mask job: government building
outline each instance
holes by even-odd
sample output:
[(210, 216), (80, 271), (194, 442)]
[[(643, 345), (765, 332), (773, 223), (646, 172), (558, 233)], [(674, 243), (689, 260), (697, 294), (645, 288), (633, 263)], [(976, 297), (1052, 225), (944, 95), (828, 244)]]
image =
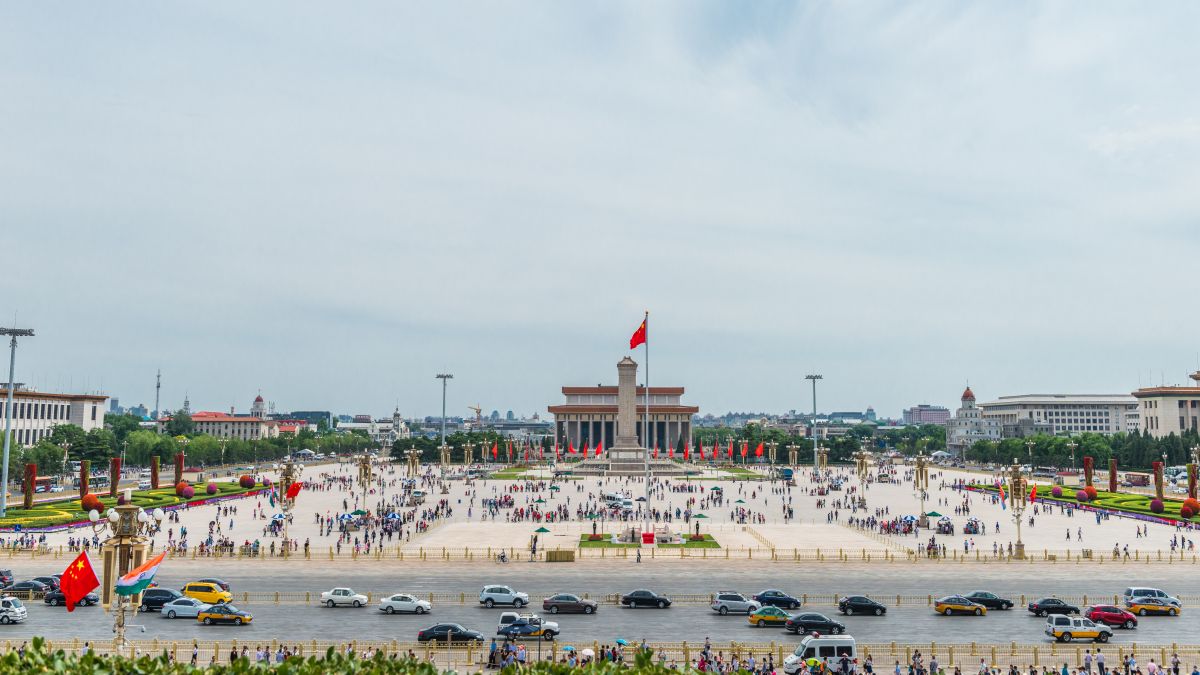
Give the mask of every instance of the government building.
[[(588, 387), (564, 386), (561, 390), (565, 400), (563, 404), (549, 406), (548, 411), (554, 415), (556, 441), (564, 451), (570, 443), (577, 450), (584, 447), (594, 448), (598, 442), (605, 448), (612, 448), (617, 436), (618, 386), (602, 386)], [(642, 447), (666, 449), (680, 447), (691, 438), (692, 416), (699, 411), (698, 407), (685, 405), (680, 401), (685, 391), (683, 387), (650, 387), (650, 437), (648, 445), (643, 437), (646, 414), (645, 386), (637, 386), (636, 391), (636, 431), (638, 442)]]
[[(109, 397), (102, 395), (49, 393), (33, 391), (14, 385), (12, 417), (12, 443), (21, 446), (31, 446), (48, 437), (57, 425), (72, 424), (80, 427), (86, 432), (104, 427), (105, 403)], [(7, 385), (0, 386), (0, 412), (7, 414), (5, 408), (8, 394)], [(0, 426), (4, 423), (0, 414)]]
[(1004, 437), (1024, 437), (1040, 433), (1055, 435), (1071, 435), (1085, 433), (1108, 435), (1137, 432), (1139, 427), (1138, 402), (1132, 395), (1100, 395), (1035, 394), (1031, 395), (1001, 396), (996, 400), (979, 404), (984, 419), (999, 421)]
[(1131, 394), (1137, 402), (1139, 415), (1140, 429), (1154, 438), (1163, 438), (1173, 434), (1179, 436), (1186, 430), (1200, 431), (1200, 372), (1195, 372), (1188, 376), (1194, 381), (1193, 386), (1165, 386), (1141, 388)]

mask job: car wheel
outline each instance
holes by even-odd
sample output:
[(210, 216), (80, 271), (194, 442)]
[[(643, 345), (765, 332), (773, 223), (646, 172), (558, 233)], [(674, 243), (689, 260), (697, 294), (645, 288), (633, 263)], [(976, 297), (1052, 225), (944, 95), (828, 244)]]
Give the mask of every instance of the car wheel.
[(169, 610), (167, 614), (168, 618), (172, 619), (176, 618), (176, 612), (173, 610)]
[(660, 600), (659, 600), (657, 604), (658, 608), (662, 609), (666, 607), (666, 603), (664, 601)]
[(584, 607), (584, 613), (587, 614), (592, 614), (594, 610), (592, 606), (589, 605)]
[(1060, 641), (1064, 642), (1064, 643), (1072, 641), (1072, 634), (1068, 632), (1064, 632), (1060, 637)]
[(362, 607), (362, 603), (358, 600), (354, 600), (352, 605), (356, 608)]
[(394, 609), (390, 606), (385, 606), (384, 609), (385, 614), (389, 614), (390, 615), (394, 613)]
[(726, 606), (722, 606), (718, 609), (718, 613), (723, 616), (728, 614), (728, 610)]
[(415, 610), (415, 614), (422, 615), (426, 612), (423, 606), (418, 605)]
[(1012, 603), (1005, 603), (1002, 609), (1008, 610), (1012, 609), (1013, 605)]
[(1035, 616), (1041, 617), (1045, 617), (1046, 616), (1046, 612), (1040, 609), (1035, 612)]
[(757, 626), (761, 628), (761, 627), (765, 627), (765, 621), (761, 619), (757, 621)]
[(1100, 633), (1096, 638), (1096, 642), (1102, 643), (1106, 643), (1108, 641), (1109, 637), (1107, 633)]
[(525, 603), (521, 600), (519, 599), (515, 599), (513, 604), (516, 609), (520, 609), (524, 604)]
[(559, 609), (557, 605), (554, 605), (549, 608), (549, 612), (552, 614), (556, 614), (559, 613)]
[(212, 625), (212, 619), (207, 617), (202, 622), (206, 625)]
[(542, 636), (545, 641), (552, 641), (555, 639), (555, 635), (552, 633), (546, 633)]
[(980, 616), (983, 614), (983, 610), (981, 608), (977, 608), (973, 611), (976, 616)]
[(233, 622), (236, 625), (242, 625), (242, 620), (240, 617), (236, 617)]
[(852, 607), (847, 607), (844, 612), (845, 615), (849, 616), (853, 615), (854, 611)]
[(1171, 608), (1167, 611), (1170, 616), (1174, 616), (1177, 614), (1177, 610), (1175, 608)]
[(48, 604), (52, 606), (57, 606), (58, 602), (56, 598), (51, 598)]
[(798, 609), (799, 605), (798, 603), (794, 602), (790, 603), (789, 604), (789, 609), (793, 610)]
[(946, 616), (951, 616), (952, 612), (951, 608), (947, 608), (943, 610), (943, 614)]
[(883, 613), (883, 608), (876, 608), (874, 612), (876, 616), (881, 616)]
[(1145, 610), (1144, 608), (1139, 610), (1139, 615), (1144, 616), (1148, 615), (1147, 614), (1146, 608)]
[(151, 610), (150, 609), (147, 604), (143, 604), (139, 606), (139, 611), (143, 613), (147, 613)]
[(1135, 626), (1135, 622), (1131, 619), (1124, 621), (1123, 627), (1127, 629), (1133, 629)]
[(491, 598), (489, 598), (485, 600), (485, 607), (489, 608), (489, 609), (493, 608), (495, 603), (494, 602)]
[(835, 635), (839, 634), (842, 632), (842, 628), (839, 626), (836, 626), (832, 627), (830, 632)]

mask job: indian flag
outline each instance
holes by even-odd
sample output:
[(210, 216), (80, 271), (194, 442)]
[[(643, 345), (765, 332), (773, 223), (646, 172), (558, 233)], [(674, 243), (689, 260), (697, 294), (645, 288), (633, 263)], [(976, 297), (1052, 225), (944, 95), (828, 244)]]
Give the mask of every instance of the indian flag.
[(114, 591), (119, 595), (127, 596), (139, 593), (149, 587), (158, 568), (165, 556), (165, 551), (118, 579)]

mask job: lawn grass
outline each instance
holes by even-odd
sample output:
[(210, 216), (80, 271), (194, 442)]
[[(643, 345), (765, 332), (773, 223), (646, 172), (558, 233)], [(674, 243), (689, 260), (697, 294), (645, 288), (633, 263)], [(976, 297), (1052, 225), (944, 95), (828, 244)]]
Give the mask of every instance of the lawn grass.
[(697, 541), (687, 540), (682, 544), (658, 544), (658, 548), (689, 548), (687, 549), (702, 548), (717, 549), (721, 548), (720, 544), (709, 534), (703, 534), (703, 541)]
[[(58, 501), (36, 503), (32, 509), (27, 510), (18, 506), (10, 506), (6, 517), (0, 520), (0, 529), (11, 529), (15, 524), (27, 528), (51, 527), (88, 520), (76, 492), (74, 497)], [(173, 485), (153, 490), (133, 491), (133, 504), (148, 510), (156, 508), (167, 508), (185, 503), (236, 495), (263, 488), (261, 484), (249, 489), (242, 488), (237, 482), (217, 482), (217, 493), (210, 495), (206, 494), (206, 484), (195, 484), (196, 494), (190, 501), (177, 496)], [(116, 506), (117, 498), (107, 496), (107, 491), (97, 494), (105, 509)]]
[(579, 548), (636, 548), (641, 545), (637, 543), (624, 543), (614, 542), (607, 538), (602, 540), (596, 541), (587, 539), (591, 535), (585, 534), (581, 534), (580, 539), (578, 544)]
[[(1150, 495), (1127, 493), (1117, 493), (1098, 490), (1096, 499), (1088, 502), (1079, 502), (1074, 495), (1080, 488), (1063, 488), (1063, 497), (1054, 497), (1048, 487), (1043, 494), (1043, 486), (1039, 486), (1037, 497), (1038, 501), (1068, 504), (1080, 507), (1091, 507), (1126, 513), (1177, 520), (1181, 520), (1180, 511), (1183, 501), (1164, 497), (1162, 513), (1154, 513), (1150, 508), (1150, 503), (1155, 497)], [(997, 490), (994, 485), (975, 484), (975, 488), (996, 494)]]

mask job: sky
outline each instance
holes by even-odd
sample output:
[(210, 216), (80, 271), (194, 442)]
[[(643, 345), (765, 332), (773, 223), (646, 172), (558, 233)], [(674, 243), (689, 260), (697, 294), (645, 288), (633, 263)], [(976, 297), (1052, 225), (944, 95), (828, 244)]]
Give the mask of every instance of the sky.
[(449, 372), (448, 414), (468, 415), (467, 405), (544, 416), (564, 385), (610, 384), (644, 311), (650, 311), (651, 385), (686, 386), (685, 401), (706, 412), (810, 410), (806, 373), (819, 372), (818, 408), (896, 415), (910, 404), (954, 406), (968, 382), (981, 400), (1021, 393), (1122, 393), (1153, 383), (1182, 383), (1200, 364), (1194, 285), (1200, 242), (1200, 4), (1095, 2), (542, 2), (340, 3), (208, 2), (0, 4), (0, 248), (6, 255), (0, 320), (38, 331), (19, 345), (16, 380), (50, 391), (104, 391), (126, 404), (153, 404), (155, 371), (163, 371), (163, 408), (246, 409), (259, 390), (280, 409), (419, 416), (441, 413), (440, 372)]

